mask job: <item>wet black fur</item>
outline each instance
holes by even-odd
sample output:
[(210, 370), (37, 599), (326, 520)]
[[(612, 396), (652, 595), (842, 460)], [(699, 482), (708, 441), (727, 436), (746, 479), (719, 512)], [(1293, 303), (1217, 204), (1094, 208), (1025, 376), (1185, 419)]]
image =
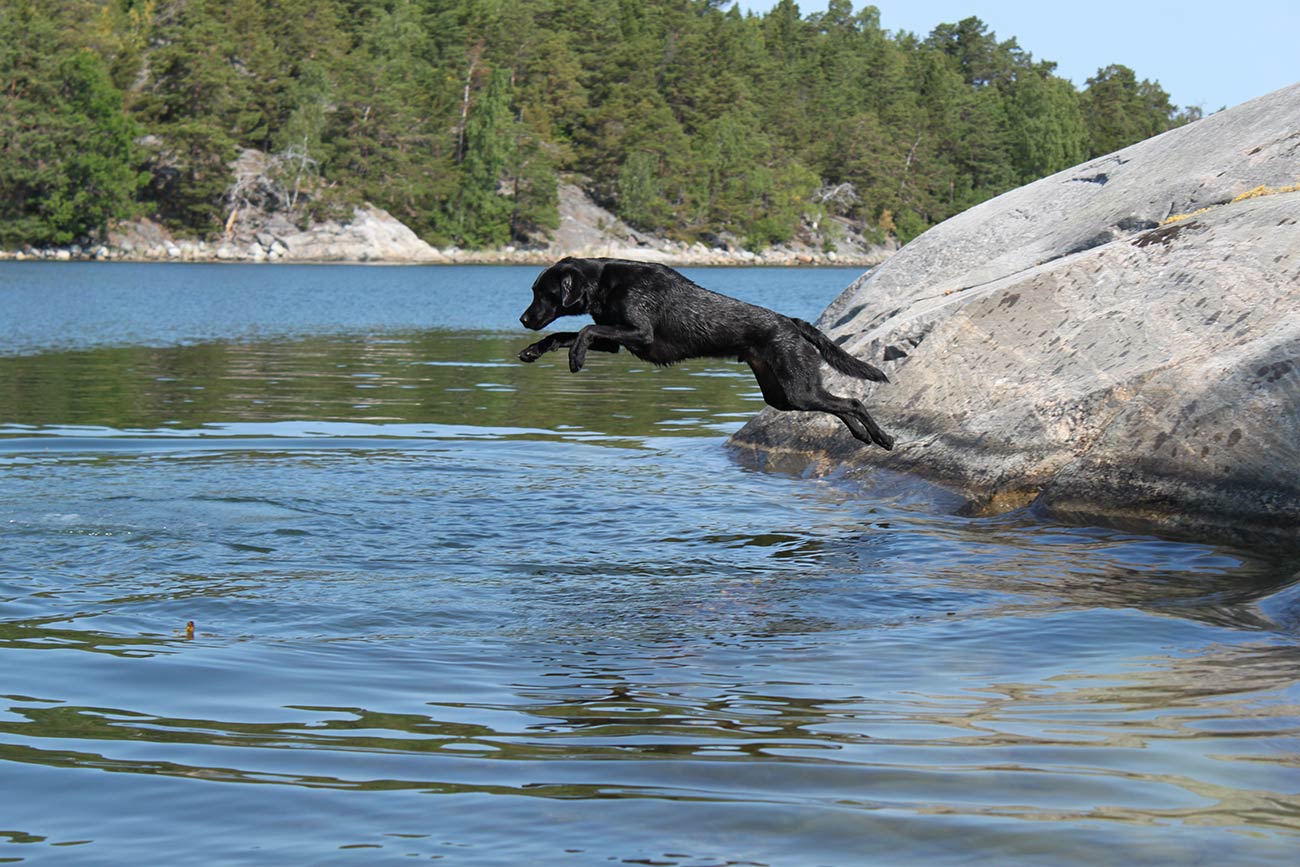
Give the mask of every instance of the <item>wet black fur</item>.
[(590, 314), (595, 323), (574, 332), (555, 332), (521, 350), (519, 359), (530, 363), (548, 352), (568, 347), (571, 372), (582, 369), (588, 349), (616, 353), (622, 345), (639, 358), (664, 366), (693, 357), (739, 358), (752, 368), (766, 402), (776, 409), (829, 412), (842, 420), (856, 439), (891, 450), (895, 441), (876, 424), (859, 400), (830, 394), (821, 382), (820, 363), (823, 359), (841, 373), (878, 382), (888, 381), (883, 371), (845, 352), (811, 324), (702, 288), (671, 268), (657, 264), (615, 259), (564, 259), (544, 271), (532, 286), (533, 301), (519, 319), (529, 330), (540, 330), (560, 316)]

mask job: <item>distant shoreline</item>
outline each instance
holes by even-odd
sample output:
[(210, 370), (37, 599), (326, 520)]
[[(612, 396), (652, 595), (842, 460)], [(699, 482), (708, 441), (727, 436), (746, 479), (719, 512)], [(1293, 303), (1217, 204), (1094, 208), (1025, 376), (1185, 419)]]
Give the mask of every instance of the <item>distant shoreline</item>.
[(354, 207), (350, 215), (299, 226), (282, 215), (253, 210), (230, 216), (224, 233), (204, 239), (176, 238), (167, 227), (147, 217), (113, 223), (99, 240), (55, 246), (25, 245), (19, 250), (0, 250), (0, 261), (246, 262), (251, 263), (354, 264), (449, 264), (546, 266), (566, 256), (619, 258), (660, 263), (674, 267), (826, 267), (869, 268), (883, 263), (899, 246), (894, 238), (876, 244), (862, 237), (849, 222), (832, 219), (819, 229), (811, 225), (800, 238), (756, 252), (744, 248), (740, 239), (728, 236), (686, 242), (637, 231), (600, 206), (578, 185), (565, 182), (558, 187), (560, 224), (554, 231), (525, 242), (480, 250), (433, 246), (385, 210), (367, 204)]
[(620, 258), (657, 262), (673, 267), (755, 267), (870, 268), (881, 264), (888, 256), (844, 256), (833, 253), (797, 253), (782, 251), (757, 253), (716, 248), (690, 252), (649, 248), (621, 248), (608, 250), (563, 252), (540, 250), (438, 251), (438, 258), (414, 259), (373, 257), (341, 258), (261, 258), (217, 256), (214, 250), (198, 249), (198, 242), (182, 242), (173, 255), (164, 250), (130, 254), (103, 245), (85, 249), (76, 246), (17, 250), (0, 250), (0, 262), (93, 262), (143, 264), (156, 263), (189, 264), (434, 266), (463, 265), (546, 266), (567, 255)]

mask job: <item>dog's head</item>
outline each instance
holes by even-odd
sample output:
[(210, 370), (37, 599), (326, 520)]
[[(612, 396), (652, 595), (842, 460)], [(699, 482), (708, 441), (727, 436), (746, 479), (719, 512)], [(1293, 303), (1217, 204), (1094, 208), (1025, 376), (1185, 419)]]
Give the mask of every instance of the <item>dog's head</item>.
[(566, 258), (545, 270), (535, 281), (532, 288), (533, 301), (520, 317), (521, 323), (530, 330), (540, 330), (560, 316), (587, 313), (588, 297), (591, 281), (583, 272), (577, 261), (571, 258)]

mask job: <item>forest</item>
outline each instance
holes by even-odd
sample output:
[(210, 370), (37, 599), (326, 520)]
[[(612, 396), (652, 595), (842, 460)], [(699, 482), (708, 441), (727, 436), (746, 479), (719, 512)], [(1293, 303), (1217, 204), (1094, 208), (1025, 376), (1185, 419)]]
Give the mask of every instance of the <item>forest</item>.
[[(759, 16), (720, 0), (0, 0), (0, 248), (98, 238), (112, 221), (149, 215), (185, 237), (218, 235), (240, 207), (276, 211), (303, 225), (366, 201), (386, 209), (432, 244), (482, 248), (529, 240), (557, 224), (557, 178), (574, 178), (626, 223), (683, 241), (729, 234), (754, 250), (790, 239), (802, 224), (832, 216), (849, 218), (873, 237), (907, 240), (930, 226), (1001, 192), (1197, 118), (1199, 109), (1178, 110), (1160, 86), (1119, 63), (1102, 68), (1080, 88), (1055, 74), (1055, 67), (973, 18), (937, 24), (928, 35), (882, 30), (879, 8), (832, 0), (826, 12), (805, 15), (789, 0)], [(264, 155), (258, 176), (236, 180), (231, 164), (250, 149)]]

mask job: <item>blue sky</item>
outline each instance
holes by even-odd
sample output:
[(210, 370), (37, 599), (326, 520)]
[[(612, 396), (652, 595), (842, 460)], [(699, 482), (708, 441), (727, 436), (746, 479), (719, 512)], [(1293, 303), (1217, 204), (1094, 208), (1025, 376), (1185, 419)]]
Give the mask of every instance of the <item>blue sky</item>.
[[(1037, 59), (1057, 61), (1057, 73), (1081, 87), (1100, 68), (1113, 63), (1128, 65), (1141, 78), (1157, 80), (1177, 106), (1200, 105), (1207, 113), (1237, 104), (1300, 81), (1300, 0), (1246, 0), (1240, 3), (1203, 0), (1095, 0), (1061, 3), (1050, 0), (876, 0), (885, 30), (908, 30), (924, 36), (938, 23), (955, 22), (974, 14), (1003, 40), (1013, 37)], [(738, 0), (743, 10), (762, 12), (775, 5), (775, 0)], [(825, 10), (827, 0), (806, 0), (797, 4), (804, 15)], [(862, 0), (853, 0), (855, 10), (869, 4)]]

